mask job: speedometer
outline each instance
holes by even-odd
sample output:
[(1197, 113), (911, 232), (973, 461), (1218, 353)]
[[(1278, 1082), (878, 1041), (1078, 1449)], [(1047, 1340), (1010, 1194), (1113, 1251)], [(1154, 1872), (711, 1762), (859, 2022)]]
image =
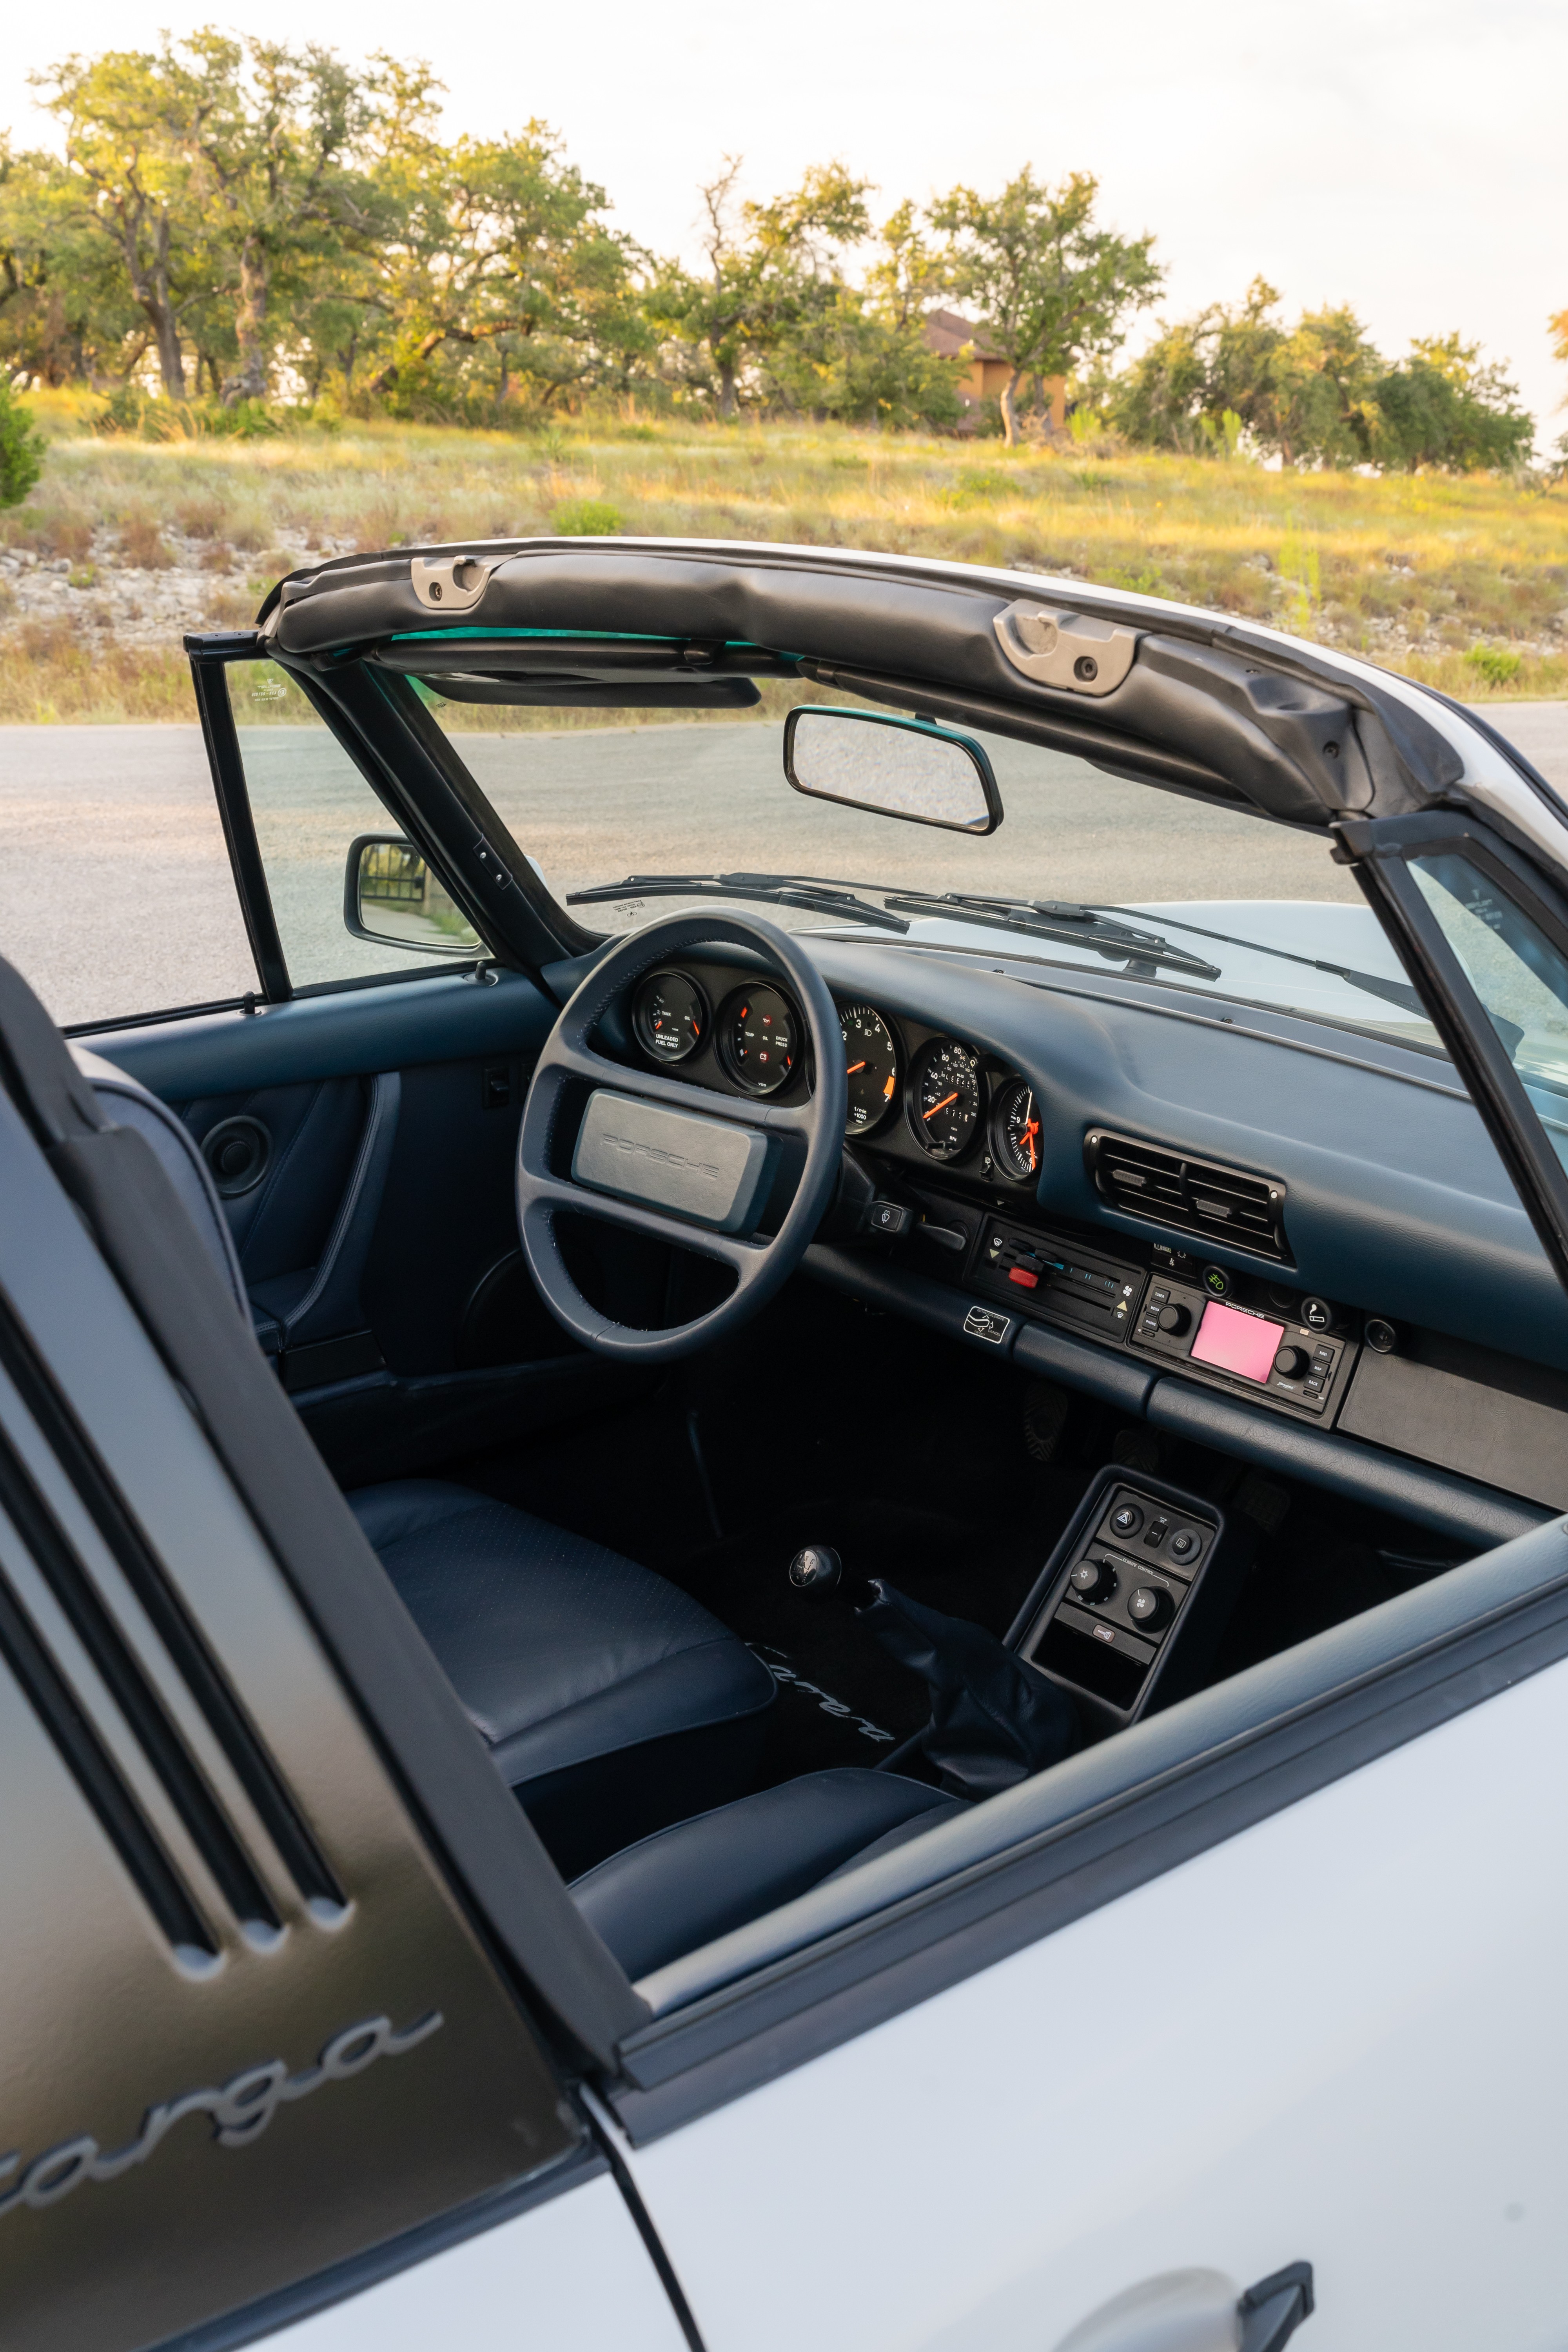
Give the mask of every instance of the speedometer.
[(979, 1055), (957, 1041), (937, 1037), (922, 1045), (912, 1064), (909, 1098), (909, 1121), (918, 1141), (935, 1160), (952, 1160), (961, 1158), (973, 1143), (983, 1111), (983, 1088)]
[(867, 1133), (884, 1118), (895, 1097), (898, 1075), (897, 1052), (889, 1026), (874, 1008), (861, 1003), (840, 1007), (841, 1028), (846, 1052), (847, 1087), (847, 1136)]

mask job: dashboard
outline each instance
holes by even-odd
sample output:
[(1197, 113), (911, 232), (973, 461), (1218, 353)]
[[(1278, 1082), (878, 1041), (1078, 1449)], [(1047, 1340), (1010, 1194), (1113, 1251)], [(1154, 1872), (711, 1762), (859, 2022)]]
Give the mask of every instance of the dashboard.
[[(823, 940), (820, 958), (838, 1013), (848, 1083), (847, 1153), (868, 1178), (879, 1216), (853, 1234), (825, 1228), (807, 1269), (868, 1303), (913, 1316), (1213, 1444), (1247, 1440), (1258, 1458), (1289, 1459), (1333, 1484), (1400, 1454), (1439, 1466), (1426, 1486), (1462, 1478), (1552, 1507), (1568, 1507), (1568, 1316), (1458, 1082), (1400, 1050), (1272, 1014), (1170, 1012), (1174, 993), (1075, 973), (968, 965)], [(628, 1005), (619, 1051), (700, 1087), (798, 1103), (810, 1095), (806, 1027), (784, 988), (758, 966), (702, 952), (643, 977)], [(1529, 1330), (1529, 1356), (1509, 1350), (1510, 1328)]]

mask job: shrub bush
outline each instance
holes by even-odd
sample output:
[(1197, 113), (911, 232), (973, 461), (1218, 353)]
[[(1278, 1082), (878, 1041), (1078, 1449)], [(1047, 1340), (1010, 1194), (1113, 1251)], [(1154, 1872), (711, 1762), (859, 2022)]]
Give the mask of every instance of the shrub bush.
[(563, 536), (607, 536), (619, 534), (623, 528), (623, 518), (619, 510), (606, 500), (581, 498), (563, 502), (555, 509), (552, 519), (554, 533)]
[(0, 508), (21, 504), (41, 477), (46, 443), (25, 412), (17, 404), (8, 383), (0, 377)]
[(1517, 652), (1478, 645), (1470, 647), (1464, 657), (1467, 664), (1489, 686), (1495, 688), (1506, 686), (1517, 677), (1522, 667), (1522, 656)]

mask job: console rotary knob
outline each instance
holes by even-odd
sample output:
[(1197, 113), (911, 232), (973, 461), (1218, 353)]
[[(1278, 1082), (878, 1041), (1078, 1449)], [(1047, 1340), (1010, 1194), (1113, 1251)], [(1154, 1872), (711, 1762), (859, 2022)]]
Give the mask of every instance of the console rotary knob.
[(1274, 1359), (1273, 1370), (1282, 1378), (1296, 1379), (1305, 1375), (1310, 1360), (1306, 1350), (1299, 1347), (1288, 1345), (1280, 1349)]
[(1134, 1589), (1127, 1601), (1128, 1616), (1143, 1631), (1159, 1631), (1170, 1622), (1174, 1614), (1174, 1602), (1169, 1591), (1163, 1586), (1141, 1585)]
[(1080, 1562), (1071, 1570), (1068, 1580), (1073, 1592), (1085, 1601), (1097, 1601), (1111, 1598), (1117, 1588), (1116, 1571), (1109, 1559), (1089, 1558)]
[(1159, 1328), (1162, 1332), (1173, 1337), (1184, 1336), (1192, 1325), (1191, 1308), (1180, 1303), (1171, 1303), (1160, 1311), (1158, 1318)]

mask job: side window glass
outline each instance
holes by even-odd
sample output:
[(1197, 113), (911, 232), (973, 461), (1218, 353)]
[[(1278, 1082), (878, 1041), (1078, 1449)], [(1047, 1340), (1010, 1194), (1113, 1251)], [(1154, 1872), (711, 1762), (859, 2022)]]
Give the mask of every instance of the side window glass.
[[(386, 927), (409, 932), (407, 947), (353, 936), (344, 921), (345, 871), (351, 845), (363, 835), (396, 836), (399, 826), (291, 678), (271, 663), (230, 664), (226, 675), (248, 798), (272, 908), (290, 981), (295, 989), (390, 973), (412, 978), (445, 950), (449, 961), (454, 940), (444, 940), (435, 921), (427, 927), (435, 946), (424, 951), (419, 924), (410, 919)], [(409, 887), (388, 866), (380, 883), (393, 901), (388, 913), (400, 913)], [(459, 919), (447, 929), (467, 931)]]
[(39, 726), (0, 730), (0, 947), (61, 1027), (110, 1027), (119, 1022), (237, 1000), (258, 986), (195, 709), (189, 725), (116, 727)]
[(1410, 872), (1481, 1004), (1501, 1039), (1561, 1161), (1568, 1167), (1568, 959), (1534, 920), (1466, 856), (1447, 853), (1410, 859)]

